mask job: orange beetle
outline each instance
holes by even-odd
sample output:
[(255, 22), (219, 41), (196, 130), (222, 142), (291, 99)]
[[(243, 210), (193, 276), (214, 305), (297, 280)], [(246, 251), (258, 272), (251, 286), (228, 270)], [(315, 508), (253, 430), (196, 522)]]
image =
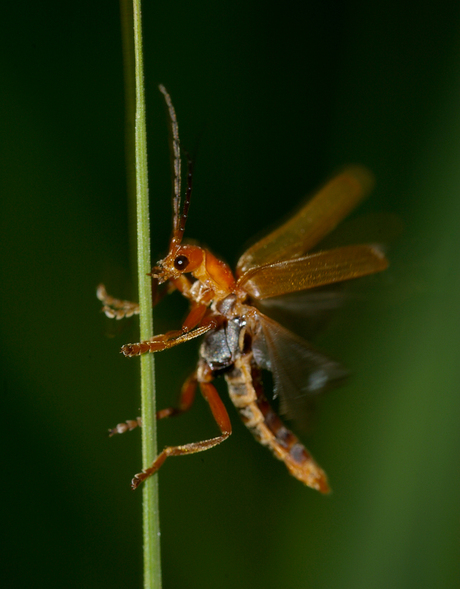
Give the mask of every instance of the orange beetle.
[[(133, 489), (158, 470), (167, 457), (199, 452), (214, 447), (230, 436), (232, 429), (228, 414), (212, 382), (216, 376), (223, 375), (227, 383), (230, 397), (245, 424), (259, 442), (268, 447), (277, 458), (283, 461), (291, 474), (308, 486), (327, 494), (329, 490), (327, 476), (295, 435), (286, 427), (267, 401), (262, 386), (261, 369), (269, 370), (273, 375), (275, 395), (279, 395), (281, 412), (292, 417), (298, 397), (313, 396), (339, 383), (346, 374), (343, 368), (260, 311), (253, 303), (278, 296), (333, 284), (381, 271), (387, 268), (388, 262), (379, 248), (373, 245), (352, 245), (308, 254), (363, 198), (372, 186), (372, 177), (364, 168), (352, 167), (332, 179), (296, 214), (280, 227), (250, 247), (239, 259), (235, 277), (227, 265), (206, 249), (182, 243), (192, 188), (191, 164), (189, 160), (187, 189), (181, 212), (181, 160), (177, 119), (170, 97), (165, 88), (160, 86), (169, 110), (172, 130), (175, 174), (173, 204), (173, 231), (168, 253), (151, 272), (152, 278), (159, 284), (168, 283), (168, 292), (178, 289), (190, 302), (190, 310), (181, 329), (156, 336), (147, 341), (124, 345), (121, 350), (125, 357), (161, 351), (204, 334), (197, 368), (183, 385), (178, 406), (158, 411), (157, 418), (180, 414), (191, 407), (198, 384), (221, 431), (217, 437), (184, 445), (165, 448), (149, 468), (133, 477)], [(107, 316), (119, 319), (139, 313), (138, 304), (111, 298), (100, 284), (97, 295)], [(117, 425), (110, 434), (121, 433), (140, 425), (140, 418)]]

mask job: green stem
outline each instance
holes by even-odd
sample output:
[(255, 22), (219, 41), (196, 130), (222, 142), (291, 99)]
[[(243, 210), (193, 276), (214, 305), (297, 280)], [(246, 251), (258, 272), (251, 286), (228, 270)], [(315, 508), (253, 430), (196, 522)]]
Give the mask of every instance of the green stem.
[[(133, 0), (132, 11), (128, 0), (120, 0), (123, 25), (124, 51), (127, 93), (128, 97), (133, 84), (130, 51), (134, 45), (135, 107), (135, 137), (134, 141), (135, 151), (135, 173), (137, 225), (138, 277), (140, 316), (140, 342), (152, 337), (153, 329), (151, 281), (147, 274), (151, 271), (150, 250), (149, 215), (147, 150), (145, 108), (141, 7), (141, 0)], [(144, 589), (161, 589), (160, 530), (159, 523), (158, 474), (143, 482), (143, 525), (144, 547)], [(156, 457), (157, 447), (154, 371), (154, 354), (146, 354), (140, 357), (141, 367), (141, 395), (142, 435), (142, 464), (144, 469), (150, 466)], [(126, 106), (129, 110), (129, 99)], [(130, 118), (128, 113), (128, 127)]]

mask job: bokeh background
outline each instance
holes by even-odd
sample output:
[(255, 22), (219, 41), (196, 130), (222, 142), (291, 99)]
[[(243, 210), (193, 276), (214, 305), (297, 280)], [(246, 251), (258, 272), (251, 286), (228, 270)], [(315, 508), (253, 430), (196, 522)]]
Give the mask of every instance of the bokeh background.
[[(451, 588), (460, 586), (460, 365), (459, 261), (460, 257), (460, 7), (451, 2), (320, 2), (274, 3), (232, 1), (144, 2), (145, 64), (148, 116), (153, 261), (164, 253), (170, 232), (170, 175), (166, 113), (157, 86), (161, 81), (169, 88), (177, 111), (183, 144), (196, 155), (195, 190), (187, 232), (234, 265), (247, 240), (285, 215), (337, 168), (352, 161), (373, 169), (378, 185), (360, 212), (382, 211), (396, 215), (405, 227), (401, 235), (387, 246), (392, 268), (363, 296), (339, 312), (317, 345), (350, 368), (354, 376), (342, 390), (326, 395), (318, 411), (313, 437), (304, 440), (328, 473), (334, 492), (326, 498), (302, 486), (248, 434), (229, 405), (235, 435), (214, 451), (169, 461), (159, 474), (164, 588)], [(136, 297), (124, 155), (124, 92), (118, 3), (106, 1), (8, 3), (3, 12), (0, 59), (1, 320), (2, 546), (2, 579), (7, 587), (142, 587), (141, 493), (131, 493), (128, 482), (140, 466), (140, 432), (108, 440), (106, 429), (139, 413), (138, 362), (118, 355), (120, 344), (138, 339), (136, 320), (113, 324), (101, 314), (94, 287), (103, 280), (111, 293), (126, 298)], [(157, 357), (159, 406), (170, 406), (197, 356), (194, 342)], [(204, 402), (199, 398), (190, 414), (160, 424), (160, 446), (215, 436), (216, 430)], [(186, 309), (183, 300), (173, 295), (156, 310), (156, 331), (178, 328)]]

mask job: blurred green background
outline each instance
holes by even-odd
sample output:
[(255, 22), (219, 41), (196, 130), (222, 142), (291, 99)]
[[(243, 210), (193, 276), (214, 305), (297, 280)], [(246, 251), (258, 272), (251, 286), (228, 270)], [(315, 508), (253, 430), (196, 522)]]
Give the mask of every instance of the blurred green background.
[[(357, 161), (375, 172), (378, 185), (361, 212), (384, 211), (399, 215), (405, 232), (388, 249), (392, 268), (373, 285), (375, 295), (341, 310), (320, 341), (320, 347), (349, 367), (354, 375), (346, 387), (323, 398), (313, 436), (305, 441), (329, 475), (334, 494), (324, 497), (301, 485), (249, 435), (230, 406), (235, 435), (214, 451), (167, 462), (160, 475), (164, 588), (451, 588), (460, 586), (460, 397), (459, 228), (460, 214), (460, 7), (451, 2), (404, 3), (400, 2), (172, 2), (144, 2), (145, 65), (148, 112), (153, 261), (165, 253), (170, 230), (170, 175), (166, 113), (157, 84), (167, 85), (177, 110), (183, 145), (197, 154), (194, 197), (187, 232), (234, 265), (248, 239), (286, 214), (339, 166)], [(105, 1), (11, 3), (4, 7), (0, 57), (1, 327), (4, 350), (1, 359), (3, 560), (5, 587), (142, 587), (141, 494), (130, 492), (129, 479), (140, 467), (140, 432), (108, 440), (106, 429), (139, 413), (138, 362), (118, 355), (120, 344), (137, 339), (136, 320), (113, 324), (101, 314), (94, 287), (102, 280), (113, 295), (135, 298), (124, 158), (124, 92), (118, 3)], [(170, 406), (196, 360), (196, 342), (157, 356), (159, 406)], [(199, 398), (190, 414), (160, 424), (160, 445), (188, 442), (217, 434), (205, 403)], [(178, 328), (186, 308), (180, 297), (172, 296), (156, 310), (156, 331)]]

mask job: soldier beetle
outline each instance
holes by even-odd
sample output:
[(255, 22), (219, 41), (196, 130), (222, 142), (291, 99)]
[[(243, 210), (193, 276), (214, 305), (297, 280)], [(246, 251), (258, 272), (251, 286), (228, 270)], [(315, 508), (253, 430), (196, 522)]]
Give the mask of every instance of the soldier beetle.
[[(388, 267), (388, 261), (376, 245), (351, 245), (308, 253), (350, 213), (369, 191), (372, 185), (372, 176), (363, 167), (349, 167), (331, 180), (289, 220), (250, 247), (240, 258), (234, 275), (226, 264), (205, 248), (182, 242), (192, 194), (192, 167), (189, 159), (187, 186), (184, 201), (181, 207), (181, 156), (177, 119), (171, 99), (165, 88), (160, 86), (168, 107), (171, 124), (174, 162), (173, 227), (168, 253), (151, 271), (152, 280), (158, 285), (167, 284), (167, 293), (177, 290), (190, 301), (190, 310), (180, 329), (155, 336), (147, 341), (124, 345), (120, 351), (128, 357), (165, 350), (203, 335), (198, 364), (182, 387), (178, 407), (161, 410), (157, 414), (158, 419), (183, 413), (191, 408), (197, 386), (208, 403), (221, 434), (211, 439), (165, 448), (149, 468), (133, 477), (133, 489), (158, 470), (167, 457), (196, 453), (218, 445), (230, 436), (232, 429), (228, 413), (211, 381), (221, 374), (227, 382), (230, 397), (245, 424), (259, 442), (269, 448), (276, 458), (284, 462), (289, 472), (306, 485), (323, 493), (329, 492), (327, 477), (300, 441), (283, 423), (266, 399), (262, 385), (261, 370), (272, 372), (275, 396), (280, 396), (280, 413), (293, 417), (300, 398), (313, 396), (340, 383), (346, 373), (340, 365), (316, 350), (308, 343), (260, 311), (259, 302), (292, 293), (316, 289), (382, 271)], [(112, 298), (100, 284), (98, 296), (108, 317), (120, 319), (140, 312), (137, 304)], [(111, 431), (111, 435), (141, 426), (140, 418), (119, 424)]]

